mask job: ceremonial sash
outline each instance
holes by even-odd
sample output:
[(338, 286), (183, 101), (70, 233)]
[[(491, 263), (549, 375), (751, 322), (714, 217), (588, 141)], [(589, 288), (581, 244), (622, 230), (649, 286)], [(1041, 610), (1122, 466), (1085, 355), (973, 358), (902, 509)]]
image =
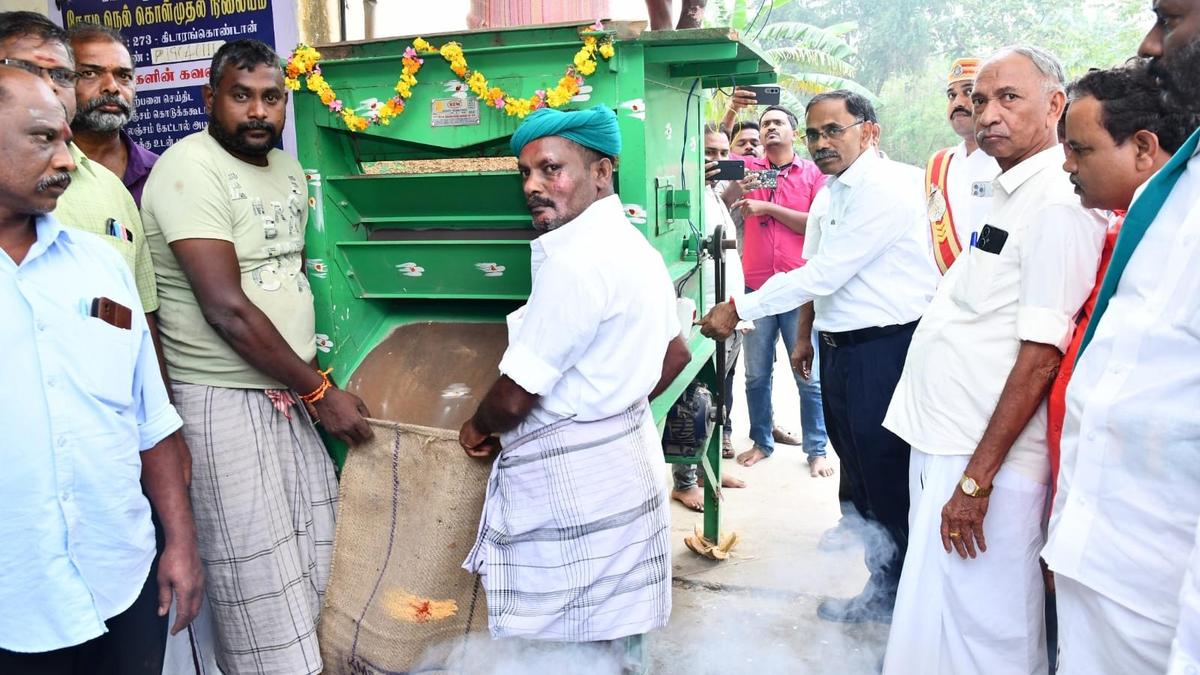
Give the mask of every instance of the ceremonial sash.
[(1200, 129), (1197, 129), (1164, 167), (1154, 176), (1131, 206), (1126, 216), (1117, 240), (1112, 258), (1098, 294), (1096, 304), (1076, 358), (1076, 364), (1092, 339), (1111, 298), (1117, 287), (1123, 272), (1142, 238), (1156, 217), (1195, 153), (1200, 135)]
[(934, 259), (941, 273), (945, 273), (961, 252), (962, 248), (957, 236), (952, 209), (947, 196), (948, 171), (953, 155), (954, 148), (945, 148), (935, 153), (928, 162), (926, 174), (927, 210), (931, 228)]

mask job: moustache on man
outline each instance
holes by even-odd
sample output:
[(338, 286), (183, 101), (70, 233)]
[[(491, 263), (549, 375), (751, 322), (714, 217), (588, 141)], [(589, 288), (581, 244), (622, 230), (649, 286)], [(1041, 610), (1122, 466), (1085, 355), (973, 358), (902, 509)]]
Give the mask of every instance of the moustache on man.
[(267, 131), (274, 137), (278, 136), (277, 127), (272, 123), (261, 120), (250, 120), (252, 121), (243, 122), (237, 125), (235, 134), (239, 136), (250, 131)]
[(1172, 77), (1170, 71), (1164, 67), (1160, 58), (1151, 58), (1147, 60), (1146, 69), (1147, 73), (1155, 79), (1160, 87), (1166, 88), (1170, 86)]
[(65, 190), (71, 184), (71, 179), (68, 173), (64, 172), (48, 175), (39, 180), (35, 187), (37, 192), (43, 192), (54, 187), (60, 187)]
[(950, 116), (952, 118), (960, 114), (970, 117), (973, 113), (968, 109), (961, 106), (957, 106), (951, 111)]
[(527, 208), (531, 211), (538, 207), (543, 207), (554, 208), (555, 206), (554, 202), (546, 198), (534, 196), (527, 199)]
[(132, 106), (126, 101), (117, 95), (111, 94), (103, 94), (86, 102), (77, 115), (87, 115), (105, 106), (114, 106), (118, 108), (124, 116), (132, 116)]
[(834, 159), (840, 156), (838, 152), (829, 148), (821, 149), (815, 152), (813, 156), (814, 161), (818, 161), (826, 159)]

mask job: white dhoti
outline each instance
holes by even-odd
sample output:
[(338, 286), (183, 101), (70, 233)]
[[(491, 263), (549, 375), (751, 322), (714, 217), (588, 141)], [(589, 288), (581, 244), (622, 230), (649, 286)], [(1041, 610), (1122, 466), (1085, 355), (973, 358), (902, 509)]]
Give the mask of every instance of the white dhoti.
[(1182, 586), (1180, 597), (1180, 615), (1172, 650), (1168, 675), (1200, 675), (1200, 523), (1198, 523), (1196, 539)]
[(985, 673), (992, 675), (1043, 675), (1048, 671), (1044, 616), (1044, 586), (1038, 556), (1045, 539), (1042, 527), (1048, 487), (1004, 467), (995, 478), (983, 529), (988, 551), (971, 560), (944, 550), (940, 534), (941, 510), (957, 488), (970, 457), (927, 454), (913, 448), (910, 463), (910, 535), (884, 662), (884, 675), (943, 675)]
[(666, 493), (660, 479), (663, 462), (659, 437), (647, 404), (643, 402), (612, 418), (589, 422), (565, 420), (532, 432), (503, 449), (493, 466), (476, 543), (464, 563), (464, 569), (483, 574), (492, 636), (573, 642), (605, 641), (641, 634), (666, 624), (671, 606), (670, 522)]
[(1167, 662), (1176, 628), (1146, 617), (1067, 577), (1055, 575), (1059, 654), (1056, 672), (1062, 675), (1130, 675), (1136, 673), (1163, 673), (1167, 671)]

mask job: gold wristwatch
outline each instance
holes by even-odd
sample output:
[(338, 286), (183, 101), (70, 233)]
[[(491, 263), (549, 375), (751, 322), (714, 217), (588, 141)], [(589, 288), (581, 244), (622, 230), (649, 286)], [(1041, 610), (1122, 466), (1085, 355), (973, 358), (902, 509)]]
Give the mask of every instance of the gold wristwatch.
[(975, 480), (964, 473), (962, 478), (959, 483), (960, 490), (969, 497), (977, 498), (981, 498), (989, 496), (993, 489), (993, 485), (986, 488), (981, 487)]

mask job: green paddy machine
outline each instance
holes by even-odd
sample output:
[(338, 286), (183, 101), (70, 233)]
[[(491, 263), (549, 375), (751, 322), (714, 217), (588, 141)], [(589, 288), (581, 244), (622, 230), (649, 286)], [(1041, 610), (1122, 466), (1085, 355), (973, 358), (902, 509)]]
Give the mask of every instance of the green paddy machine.
[[(535, 236), (508, 141), (521, 120), (477, 99), (439, 54), (426, 54), (404, 111), (388, 123), (353, 131), (309, 90), (293, 96), (300, 160), (308, 176), (311, 208), (305, 262), (316, 300), (319, 359), (338, 384), (361, 395), (376, 418), (457, 430), (498, 374), (497, 365), (506, 345), (505, 316), (525, 300), (530, 292), (529, 241)], [(704, 284), (722, 285), (725, 235), (705, 236), (702, 115), (704, 89), (776, 81), (772, 67), (726, 28), (642, 33), (642, 24), (610, 23), (602, 27), (560, 25), (423, 37), (436, 47), (458, 41), (470, 70), (484, 72), (491, 85), (524, 98), (556, 86), (588, 35), (613, 42), (613, 56), (602, 60), (564, 110), (606, 104), (617, 112), (624, 147), (616, 173), (617, 188), (629, 219), (661, 253), (679, 294), (704, 313)], [(319, 46), (321, 74), (348, 106), (393, 97), (410, 37)], [(724, 351), (689, 327), (690, 365), (652, 406), (660, 429), (672, 405), (695, 380), (705, 384), (719, 403)], [(708, 540), (718, 540), (720, 424), (706, 445), (689, 456), (667, 455), (668, 462), (701, 462), (706, 474), (704, 531)], [(716, 258), (716, 279), (707, 279), (703, 260)], [(346, 450), (336, 446), (332, 452), (340, 465)]]

